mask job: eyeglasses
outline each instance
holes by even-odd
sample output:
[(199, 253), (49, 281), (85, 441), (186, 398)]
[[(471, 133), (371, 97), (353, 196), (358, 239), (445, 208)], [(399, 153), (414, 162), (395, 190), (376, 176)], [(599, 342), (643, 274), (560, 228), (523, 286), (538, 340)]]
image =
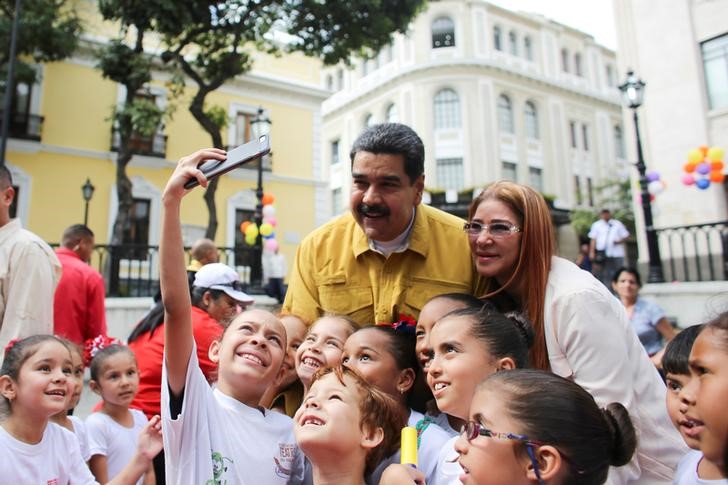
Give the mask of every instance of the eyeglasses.
[(543, 443), (538, 441), (532, 440), (524, 435), (512, 433), (504, 433), (492, 431), (476, 421), (468, 421), (461, 429), (461, 435), (462, 433), (469, 442), (480, 436), (484, 436), (489, 438), (498, 439), (514, 440), (524, 443), (528, 455), (530, 459), (538, 481), (540, 485), (543, 485), (544, 483), (540, 475), (540, 470), (536, 459), (534, 447), (543, 445)]
[(468, 222), (464, 224), (463, 229), (470, 237), (478, 237), (484, 230), (493, 237), (498, 238), (506, 237), (514, 233), (521, 232), (521, 228), (508, 222), (497, 222), (490, 224), (483, 224), (476, 222)]

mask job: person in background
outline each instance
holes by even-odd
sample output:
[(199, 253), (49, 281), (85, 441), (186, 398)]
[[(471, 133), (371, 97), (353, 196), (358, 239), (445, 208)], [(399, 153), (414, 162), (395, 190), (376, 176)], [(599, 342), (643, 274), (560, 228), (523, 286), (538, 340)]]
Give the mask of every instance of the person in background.
[(61, 264), (52, 249), (39, 237), (23, 228), (19, 219), (10, 219), (10, 208), (14, 199), (15, 193), (11, 173), (5, 165), (0, 165), (0, 351), (12, 340), (38, 334), (51, 334), (53, 330), (53, 295), (61, 275)]
[(600, 218), (592, 224), (588, 235), (590, 239), (589, 256), (592, 263), (595, 276), (608, 288), (610, 288), (610, 280), (617, 268), (624, 265), (625, 253), (624, 242), (629, 238), (630, 234), (624, 225), (619, 221), (611, 217), (610, 209), (601, 209)]
[(640, 275), (635, 268), (621, 267), (614, 273), (612, 280), (612, 287), (625, 308), (631, 325), (654, 364), (660, 369), (663, 348), (676, 335), (677, 331), (667, 319), (663, 310), (656, 304), (639, 296), (641, 281)]
[(277, 246), (273, 252), (264, 251), (263, 262), (263, 266), (264, 280), (268, 280), (265, 286), (265, 291), (267, 295), (276, 299), (279, 303), (283, 304), (286, 293), (286, 289), (284, 283), (284, 279), (287, 273), (287, 262), (284, 254), (280, 253), (279, 249)]
[(193, 243), (190, 252), (192, 259), (190, 263), (187, 267), (187, 272), (190, 288), (193, 286), (196, 272), (203, 266), (207, 264), (219, 262), (219, 252), (213, 240), (202, 238)]
[(86, 225), (76, 224), (67, 228), (62, 235), (61, 247), (56, 250), (56, 254), (63, 268), (63, 272), (54, 296), (54, 333), (80, 346), (88, 339), (92, 339), (99, 335), (106, 336), (107, 332), (105, 309), (105, 289), (102, 275), (88, 264), (94, 249), (94, 234)]
[(581, 243), (579, 253), (577, 257), (574, 262), (582, 269), (591, 273), (593, 269), (593, 265), (591, 259), (589, 255), (589, 243)]

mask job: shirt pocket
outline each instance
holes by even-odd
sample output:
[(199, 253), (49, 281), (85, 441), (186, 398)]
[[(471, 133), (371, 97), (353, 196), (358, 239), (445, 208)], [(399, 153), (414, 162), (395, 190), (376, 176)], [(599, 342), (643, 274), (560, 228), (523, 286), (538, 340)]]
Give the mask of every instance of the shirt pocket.
[(470, 288), (463, 284), (446, 281), (420, 277), (412, 277), (410, 281), (410, 285), (405, 295), (403, 308), (399, 309), (400, 313), (409, 314), (413, 316), (418, 316), (421, 309), (432, 298), (439, 295), (451, 293), (461, 293), (470, 294)]
[(335, 275), (324, 278), (317, 283), (318, 287), (320, 305), (324, 312), (333, 313), (348, 316), (360, 324), (374, 323), (370, 321), (373, 317), (373, 293), (371, 287), (361, 286), (348, 286), (345, 275)]

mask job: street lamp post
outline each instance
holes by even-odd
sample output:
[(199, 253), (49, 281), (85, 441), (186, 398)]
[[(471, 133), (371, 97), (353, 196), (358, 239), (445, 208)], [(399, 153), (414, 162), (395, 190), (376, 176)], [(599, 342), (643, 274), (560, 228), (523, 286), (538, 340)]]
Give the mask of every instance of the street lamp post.
[(95, 188), (91, 183), (88, 177), (86, 181), (81, 188), (83, 198), (85, 202), (84, 217), (84, 226), (88, 226), (88, 215), (89, 203), (93, 195)]
[(641, 80), (630, 70), (624, 83), (619, 86), (626, 104), (632, 111), (636, 138), (637, 158), (636, 168), (638, 169), (641, 192), (641, 199), (644, 218), (649, 260), (648, 283), (664, 283), (664, 278), (657, 236), (653, 221), (650, 196), (641, 142), (637, 110), (643, 102), (645, 83)]
[[(263, 156), (258, 160), (257, 171), (257, 182), (256, 193), (257, 201), (256, 210), (254, 216), (255, 222), (259, 230), (256, 239), (256, 246), (258, 250), (260, 281), (262, 286), (262, 253), (262, 236), (260, 233), (260, 229), (263, 219), (263, 197), (264, 193), (263, 182)], [(250, 122), (252, 134), (256, 139), (262, 135), (269, 133), (271, 123), (270, 119), (266, 117), (262, 107), (258, 107), (257, 113)]]

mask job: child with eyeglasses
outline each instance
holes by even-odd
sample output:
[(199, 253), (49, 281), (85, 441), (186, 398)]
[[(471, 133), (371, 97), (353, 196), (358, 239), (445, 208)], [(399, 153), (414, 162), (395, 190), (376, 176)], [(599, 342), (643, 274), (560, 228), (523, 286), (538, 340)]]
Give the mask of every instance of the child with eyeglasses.
[(460, 477), (461, 483), (482, 485), (510, 483), (564, 484), (597, 485), (606, 481), (610, 466), (621, 466), (629, 462), (636, 447), (636, 435), (627, 410), (619, 403), (611, 403), (604, 409), (600, 409), (590, 394), (573, 382), (545, 371), (521, 369), (515, 369), (493, 374), (479, 385), (470, 405), (469, 419), (455, 445), (464, 474)]

